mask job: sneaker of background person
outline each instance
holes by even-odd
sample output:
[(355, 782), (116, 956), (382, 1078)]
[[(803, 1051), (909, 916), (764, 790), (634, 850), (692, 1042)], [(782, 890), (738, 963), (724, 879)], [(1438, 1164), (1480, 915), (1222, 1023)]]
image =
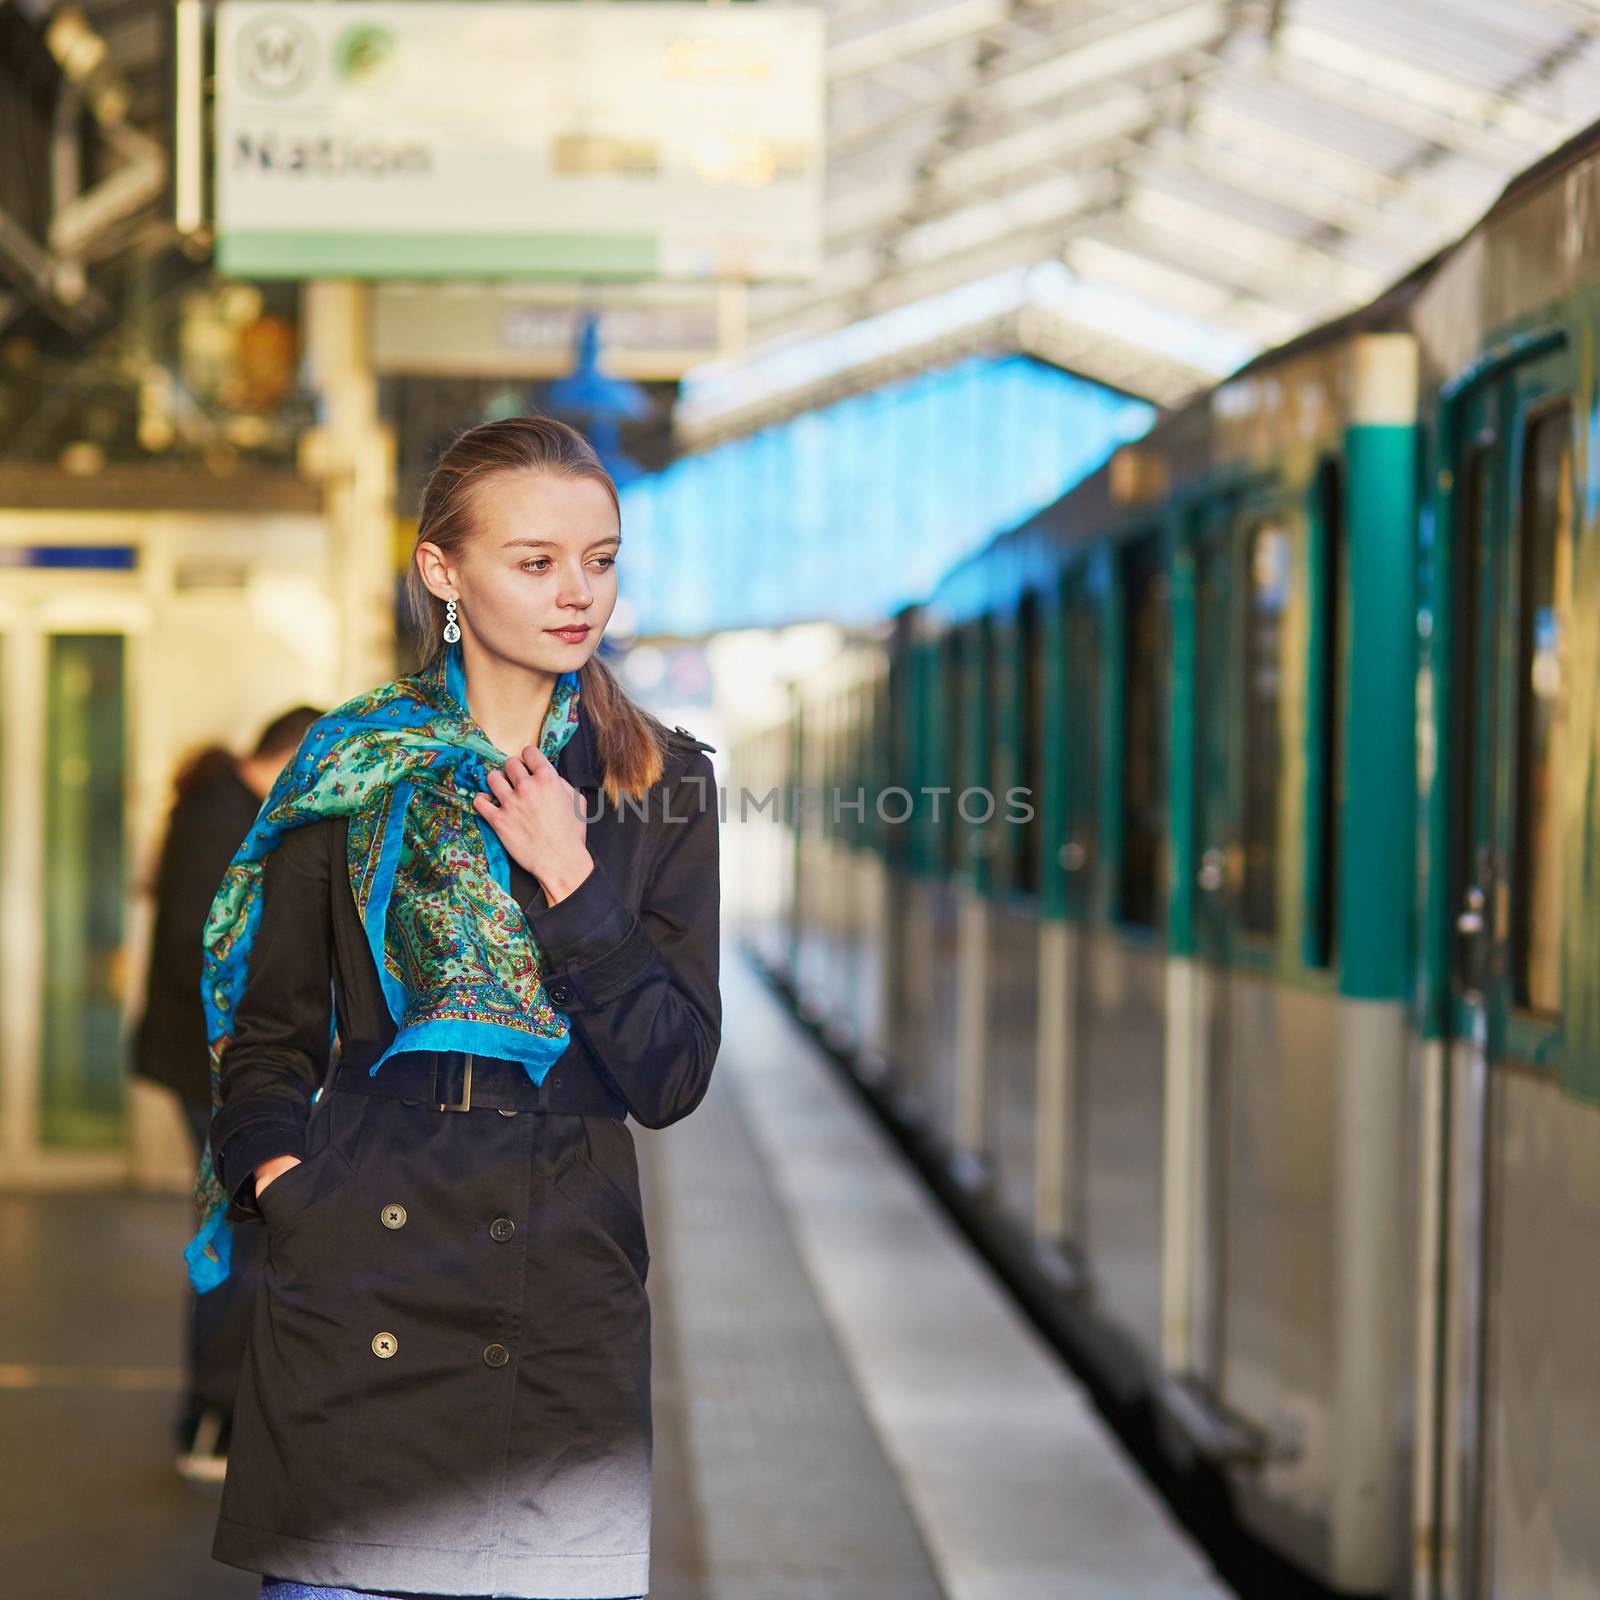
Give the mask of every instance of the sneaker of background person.
[(231, 1432), (231, 1420), (215, 1409), (207, 1409), (202, 1412), (176, 1461), (178, 1473), (191, 1483), (208, 1485), (223, 1483), (227, 1468), (227, 1455)]

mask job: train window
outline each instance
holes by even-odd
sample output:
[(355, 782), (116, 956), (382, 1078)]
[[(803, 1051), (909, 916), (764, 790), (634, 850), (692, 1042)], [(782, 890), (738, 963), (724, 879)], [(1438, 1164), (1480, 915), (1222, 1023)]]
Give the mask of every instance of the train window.
[(1252, 934), (1272, 935), (1277, 927), (1278, 794), (1282, 762), (1280, 726), (1282, 622), (1289, 589), (1291, 546), (1288, 530), (1276, 519), (1266, 519), (1252, 527), (1246, 549), (1249, 600), (1244, 635), (1244, 745), (1242, 813), (1243, 875), (1240, 908), (1241, 925)]
[(959, 867), (959, 833), (955, 811), (955, 800), (963, 784), (968, 686), (965, 680), (966, 652), (961, 630), (952, 628), (944, 643), (944, 683), (939, 705), (934, 708), (936, 717), (942, 716), (944, 768), (932, 781), (949, 787), (948, 793), (934, 797), (938, 806), (938, 832), (942, 865), (947, 874)]
[(880, 782), (876, 770), (876, 758), (882, 753), (885, 731), (877, 719), (877, 679), (870, 678), (857, 687), (852, 784), (864, 789), (865, 807), (863, 817), (857, 818), (852, 814), (852, 827), (858, 843), (870, 846), (876, 834), (873, 824), (872, 803)]
[(1563, 876), (1560, 795), (1563, 774), (1566, 686), (1562, 678), (1572, 576), (1572, 459), (1570, 403), (1562, 402), (1531, 419), (1524, 442), (1517, 677), (1518, 723), (1512, 922), (1512, 968), (1516, 1004), (1540, 1012), (1559, 1012), (1562, 996), (1561, 953)]
[(1094, 867), (1099, 827), (1101, 653), (1099, 617), (1092, 597), (1081, 583), (1074, 583), (1067, 607), (1067, 720), (1064, 731), (1067, 738), (1067, 833), (1062, 858), (1063, 865), (1074, 875), (1073, 905), (1081, 906), (1089, 871)]
[(1122, 922), (1154, 927), (1160, 918), (1167, 817), (1167, 752), (1168, 585), (1158, 540), (1148, 536), (1124, 547), (1119, 562), (1125, 616), (1123, 654), (1125, 694), (1123, 711), (1122, 844), (1117, 908)]
[[(998, 640), (1001, 632), (992, 614), (984, 614), (973, 627), (970, 647), (968, 680), (975, 724), (970, 731), (961, 777), (952, 800), (958, 804), (956, 826), (964, 839), (968, 862), (974, 867), (974, 881), (986, 884), (993, 869), (993, 853), (1001, 836), (996, 819), (1001, 813), (998, 805), (985, 800), (985, 794), (993, 792), (997, 742), (1005, 726), (996, 703), (1006, 681), (999, 668)], [(968, 798), (965, 809), (972, 822), (960, 815), (961, 790), (970, 786), (979, 792)]]
[[(815, 767), (807, 780), (816, 783), (822, 796), (831, 797), (834, 772), (835, 724), (835, 706), (831, 696), (826, 696), (819, 700), (817, 707), (817, 731), (814, 756)], [(818, 813), (818, 831), (824, 838), (834, 831), (833, 807), (829, 798), (820, 807)]]
[[(820, 792), (825, 794), (831, 762), (831, 706), (825, 695), (816, 701), (811, 748), (808, 758), (806, 781), (808, 785), (817, 785)], [(828, 811), (825, 805), (814, 812), (816, 831), (825, 836), (828, 831)]]
[[(1453, 904), (1460, 905), (1467, 890), (1477, 880), (1476, 851), (1479, 805), (1475, 792), (1480, 781), (1477, 730), (1481, 668), (1482, 597), (1480, 568), (1486, 543), (1490, 498), (1491, 451), (1485, 443), (1474, 444), (1461, 472), (1460, 523), (1457, 538), (1454, 608), (1459, 631), (1453, 671), (1459, 687), (1453, 713), (1453, 787), (1464, 807), (1455, 824)], [(1493, 707), (1488, 708), (1486, 726), (1493, 728)], [(1463, 968), (1462, 979), (1470, 984), (1472, 980)], [(1493, 695), (1493, 681), (1484, 687)]]
[(826, 779), (827, 804), (825, 808), (830, 820), (830, 831), (841, 838), (845, 833), (844, 816), (838, 805), (846, 779), (846, 756), (848, 748), (847, 700), (843, 694), (836, 694), (831, 699), (829, 723), (829, 768)]
[[(1014, 837), (1015, 886), (1026, 893), (1037, 893), (1040, 886), (1040, 842), (1042, 831), (1043, 744), (1043, 675), (1042, 644), (1037, 595), (1029, 590), (1020, 602), (1016, 637), (1019, 654), (1021, 762), (1013, 780), (1028, 791), (1018, 798), (1033, 811), (1030, 821), (1009, 824)], [(1008, 817), (1015, 811), (1004, 793), (996, 795), (997, 816)]]
[(1313, 487), (1314, 511), (1320, 530), (1320, 590), (1322, 597), (1320, 655), (1313, 667), (1320, 677), (1321, 725), (1317, 732), (1322, 778), (1310, 867), (1315, 874), (1311, 906), (1310, 955), (1315, 965), (1328, 966), (1338, 958), (1338, 826), (1343, 804), (1344, 693), (1343, 646), (1345, 566), (1344, 477), (1342, 461), (1330, 456), (1320, 462)]
[(920, 786), (939, 782), (943, 753), (938, 734), (941, 725), (939, 707), (944, 690), (942, 645), (917, 641), (909, 644), (897, 689), (904, 684), (895, 706), (905, 708), (901, 729), (899, 757), (891, 783), (904, 785), (914, 797), (915, 819), (911, 826), (889, 826), (890, 849), (909, 865), (933, 867), (942, 846), (928, 817), (928, 807)]

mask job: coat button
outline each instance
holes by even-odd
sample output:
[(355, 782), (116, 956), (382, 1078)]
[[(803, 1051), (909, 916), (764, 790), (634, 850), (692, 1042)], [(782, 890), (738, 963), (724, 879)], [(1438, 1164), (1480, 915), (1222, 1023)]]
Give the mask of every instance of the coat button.
[(403, 1205), (396, 1203), (385, 1205), (380, 1214), (381, 1220), (385, 1228), (398, 1229), (404, 1226), (407, 1220), (408, 1213)]
[(398, 1341), (392, 1333), (386, 1332), (378, 1332), (371, 1341), (371, 1347), (375, 1355), (382, 1359), (388, 1359), (396, 1353), (398, 1346)]
[(505, 1217), (499, 1217), (492, 1222), (489, 1230), (492, 1238), (498, 1242), (504, 1242), (510, 1239), (515, 1231), (515, 1225), (512, 1219)]
[(486, 1347), (483, 1353), (483, 1359), (486, 1365), (492, 1368), (500, 1368), (505, 1366), (510, 1359), (509, 1350), (503, 1345), (496, 1342)]
[(518, 1108), (499, 1108), (499, 1114), (505, 1117), (511, 1117), (518, 1114)]
[(563, 1006), (569, 1003), (572, 997), (570, 988), (566, 983), (557, 981), (550, 986), (548, 991), (550, 999), (554, 1005)]

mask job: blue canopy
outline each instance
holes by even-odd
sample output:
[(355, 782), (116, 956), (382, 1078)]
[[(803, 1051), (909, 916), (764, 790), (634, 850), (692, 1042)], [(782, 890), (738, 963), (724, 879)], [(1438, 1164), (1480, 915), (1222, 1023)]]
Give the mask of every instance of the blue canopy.
[(686, 458), (623, 488), (621, 590), (640, 634), (698, 635), (722, 629), (830, 619), (846, 625), (869, 623), (924, 595), (950, 565), (1001, 531), (1024, 520), (1101, 464), (1115, 446), (1148, 430), (1155, 408), (1027, 357), (975, 357), (848, 399)]

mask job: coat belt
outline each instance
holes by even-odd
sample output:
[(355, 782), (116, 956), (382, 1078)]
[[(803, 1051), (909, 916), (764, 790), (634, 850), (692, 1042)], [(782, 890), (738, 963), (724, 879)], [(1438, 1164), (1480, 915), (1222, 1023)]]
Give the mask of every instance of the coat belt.
[(536, 1086), (520, 1062), (456, 1051), (413, 1051), (396, 1053), (372, 1075), (370, 1065), (382, 1054), (381, 1048), (353, 1045), (343, 1051), (331, 1083), (335, 1091), (391, 1096), (438, 1111), (484, 1109), (599, 1115), (625, 1120), (626, 1104), (586, 1066), (559, 1059)]

